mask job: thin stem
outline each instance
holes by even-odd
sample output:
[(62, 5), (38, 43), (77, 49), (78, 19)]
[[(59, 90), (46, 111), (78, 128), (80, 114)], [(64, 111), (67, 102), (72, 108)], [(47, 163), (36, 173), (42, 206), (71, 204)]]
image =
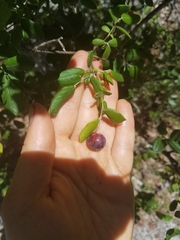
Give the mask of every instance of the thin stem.
[(68, 55), (72, 55), (76, 52), (74, 51), (57, 51), (59, 50), (53, 51), (39, 50), (34, 51), (37, 52), (38, 52), (46, 54), (57, 54)]

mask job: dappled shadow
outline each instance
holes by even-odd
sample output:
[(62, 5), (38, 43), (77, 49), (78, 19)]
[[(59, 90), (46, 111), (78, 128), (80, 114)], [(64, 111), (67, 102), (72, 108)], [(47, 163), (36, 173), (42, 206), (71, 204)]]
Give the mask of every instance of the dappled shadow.
[[(85, 159), (78, 160), (68, 159), (55, 159), (53, 166), (52, 173), (50, 178), (48, 195), (44, 196), (45, 199), (49, 198), (54, 207), (49, 209), (54, 209), (54, 212), (48, 210), (48, 204), (43, 214), (44, 219), (39, 219), (43, 215), (36, 212), (34, 213), (33, 220), (38, 222), (32, 224), (28, 221), (20, 221), (22, 235), (22, 229), (26, 232), (33, 232), (36, 224), (36, 233), (38, 228), (43, 229), (44, 238), (41, 236), (35, 237), (30, 234), (27, 238), (28, 239), (40, 240), (38, 239), (55, 240), (63, 239), (80, 240), (93, 239), (114, 240), (123, 235), (125, 240), (131, 239), (131, 228), (133, 220), (134, 210), (133, 194), (131, 182), (127, 176), (122, 177), (106, 174), (105, 172), (94, 159)], [(28, 194), (32, 197), (34, 193), (29, 191), (28, 189), (38, 189), (38, 181), (43, 182), (43, 174), (41, 179), (38, 175), (39, 169), (44, 167), (43, 163), (48, 169), (51, 161), (50, 159), (48, 164), (48, 156), (51, 160), (53, 158), (46, 153), (34, 152), (30, 152), (22, 155), (27, 159), (32, 160), (30, 165), (24, 172), (25, 180), (28, 175), (28, 168), (32, 175), (31, 188), (28, 185), (23, 194), (22, 187), (20, 194), (22, 199), (27, 199)], [(22, 200), (19, 210), (15, 200), (16, 198), (16, 191), (14, 191), (14, 199), (11, 197), (16, 213), (21, 210), (23, 202)], [(128, 226), (130, 234), (124, 235), (127, 229)], [(67, 207), (68, 218), (64, 215)], [(73, 221), (73, 226), (69, 229), (68, 223), (72, 224)], [(33, 213), (33, 209), (31, 206), (31, 212), (30, 216), (32, 217)], [(19, 176), (22, 183), (23, 179)], [(46, 159), (44, 163), (42, 159)], [(30, 171), (34, 168), (34, 172)], [(24, 218), (28, 218), (28, 214)], [(26, 187), (23, 183), (23, 188)], [(40, 206), (39, 211), (42, 210)]]

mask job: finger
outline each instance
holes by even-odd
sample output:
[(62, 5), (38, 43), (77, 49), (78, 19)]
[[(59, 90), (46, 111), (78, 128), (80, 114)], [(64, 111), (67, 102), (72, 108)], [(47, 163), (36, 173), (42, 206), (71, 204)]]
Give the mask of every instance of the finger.
[(28, 129), (21, 155), (19, 160), (17, 166), (12, 183), (12, 185), (15, 189), (19, 188), (23, 194), (24, 189), (27, 193), (29, 188), (29, 194), (34, 195), (41, 194), (48, 191), (48, 184), (50, 183), (52, 168), (54, 160), (55, 142), (54, 131), (52, 122), (50, 117), (48, 113), (42, 105), (35, 103), (30, 111), (33, 112), (33, 119)]
[[(53, 120), (55, 131), (56, 136), (57, 134), (57, 138), (65, 137), (69, 137), (71, 134), (74, 128), (76, 121), (79, 105), (84, 88), (84, 87), (85, 86), (81, 85), (76, 88), (74, 95), (62, 106), (57, 115)], [(77, 51), (71, 59), (69, 65), (68, 63), (68, 68), (73, 68), (77, 67), (85, 69), (87, 69), (87, 57), (88, 53), (84, 51)]]
[[(81, 100), (79, 104), (79, 111), (77, 117), (76, 126), (75, 124), (74, 130), (71, 136), (71, 139), (78, 141), (78, 138), (81, 131), (87, 123), (94, 119), (98, 117), (98, 112), (96, 104), (96, 101), (94, 97), (94, 92), (91, 86), (87, 86), (83, 92)], [(101, 62), (97, 60), (95, 60), (94, 62), (93, 60), (93, 65), (95, 68), (100, 69), (102, 68)]]
[(123, 114), (125, 116), (126, 120), (116, 127), (116, 129), (114, 141), (112, 151), (112, 156), (114, 160), (116, 165), (120, 171), (123, 175), (130, 175), (132, 170), (133, 160), (134, 140), (135, 133), (134, 128), (134, 119), (132, 110), (131, 106), (127, 101), (123, 100), (119, 100), (117, 104), (117, 110)]

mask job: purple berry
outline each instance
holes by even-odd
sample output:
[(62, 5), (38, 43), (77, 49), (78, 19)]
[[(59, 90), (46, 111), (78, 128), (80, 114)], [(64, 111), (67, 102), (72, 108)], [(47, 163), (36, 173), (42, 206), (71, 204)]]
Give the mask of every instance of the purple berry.
[(106, 142), (106, 138), (102, 134), (94, 132), (94, 133), (91, 134), (87, 139), (87, 146), (92, 150), (96, 151), (100, 150), (105, 146)]

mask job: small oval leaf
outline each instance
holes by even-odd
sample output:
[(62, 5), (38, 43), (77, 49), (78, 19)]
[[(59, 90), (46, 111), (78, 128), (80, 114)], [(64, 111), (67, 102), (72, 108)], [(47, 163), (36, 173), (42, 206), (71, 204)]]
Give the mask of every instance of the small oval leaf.
[(129, 24), (129, 25), (138, 23), (140, 20), (140, 16), (138, 14), (130, 13), (123, 13), (121, 16), (122, 20), (127, 24)]
[(130, 8), (130, 6), (128, 5), (127, 5), (122, 4), (118, 5), (111, 9), (109, 9), (109, 14), (110, 12), (111, 17), (115, 22), (119, 19), (120, 19), (122, 14), (125, 13), (129, 12)]
[(108, 26), (104, 25), (100, 28), (105, 32), (108, 33), (110, 32), (110, 28)]
[(171, 221), (172, 220), (172, 216), (170, 216), (170, 215), (159, 212), (156, 212), (157, 217), (162, 220), (165, 221)]
[(104, 80), (111, 84), (112, 86), (114, 84), (113, 81), (112, 77), (110, 76), (108, 72), (104, 71), (103, 74)]
[(50, 107), (50, 114), (55, 117), (58, 112), (60, 108), (73, 94), (75, 90), (75, 87), (73, 86), (68, 86), (64, 87), (59, 91), (55, 94), (51, 102)]
[(129, 73), (132, 78), (137, 78), (139, 70), (137, 66), (135, 65), (130, 65), (128, 71), (129, 69)]
[(173, 130), (173, 131), (170, 135), (170, 139), (172, 139), (176, 141), (180, 141), (180, 130), (178, 129), (177, 129)]
[(146, 5), (152, 7), (154, 5), (153, 0), (145, 0)]
[(180, 211), (176, 211), (174, 215), (176, 217), (180, 219)]
[(159, 137), (157, 137), (154, 142), (153, 145), (153, 149), (155, 152), (159, 152), (159, 153), (163, 151), (165, 146), (163, 139)]
[(82, 142), (86, 140), (94, 131), (97, 127), (100, 121), (100, 119), (96, 118), (98, 119), (95, 119), (87, 124), (82, 130), (79, 136), (79, 141)]
[(103, 52), (102, 58), (108, 59), (111, 53), (111, 47), (108, 45), (105, 49), (104, 54)]
[(115, 110), (110, 108), (108, 108), (104, 110), (104, 114), (106, 114), (109, 119), (110, 119), (112, 123), (117, 124), (118, 124), (126, 120), (124, 116), (122, 114)]
[(140, 57), (136, 49), (132, 49), (128, 50), (125, 57), (126, 61), (131, 61), (138, 60)]
[(166, 233), (166, 239), (164, 240), (168, 240), (172, 239), (173, 235), (174, 236), (180, 235), (180, 229), (174, 228), (170, 229), (168, 229)]
[(109, 91), (104, 87), (102, 87), (103, 89), (103, 94), (107, 95), (111, 95), (113, 93)]
[(112, 70), (111, 69), (110, 73), (114, 80), (118, 81), (119, 82), (124, 82), (124, 78), (123, 78), (122, 74), (119, 73)]
[(123, 28), (119, 26), (115, 26), (115, 27), (127, 36), (131, 39), (132, 38), (128, 32)]
[(70, 68), (72, 69), (68, 69), (60, 73), (58, 80), (58, 82), (60, 86), (60, 87), (71, 86), (76, 84), (81, 81), (81, 79), (85, 71), (83, 69), (79, 68)]
[(12, 73), (16, 71), (20, 72), (24, 71), (28, 71), (30, 70), (34, 67), (34, 63), (29, 57), (22, 55), (18, 55), (7, 59), (3, 62), (3, 69), (4, 69), (8, 72)]
[(44, 34), (41, 24), (37, 22), (33, 22), (33, 21), (27, 18), (23, 18), (21, 22), (21, 25), (24, 30), (28, 35), (31, 38), (38, 39), (42, 39), (44, 38)]
[(93, 88), (96, 93), (98, 92), (102, 92), (103, 90), (101, 83), (96, 77), (92, 76), (91, 75), (90, 81), (93, 87)]
[(110, 9), (108, 10), (111, 17), (114, 22), (116, 22), (118, 19), (119, 18), (114, 15), (116, 14), (114, 14), (112, 9)]
[(118, 39), (116, 38), (111, 39), (108, 43), (111, 47), (115, 47), (114, 48), (118, 46)]
[(93, 57), (93, 53), (94, 53), (92, 49), (88, 54), (87, 63), (88, 61), (88, 67), (91, 67), (92, 65)]
[(92, 44), (96, 46), (100, 46), (105, 44), (106, 43), (103, 39), (95, 38), (97, 39), (93, 39)]
[(106, 59), (103, 59), (102, 64), (103, 62), (103, 69), (106, 70), (110, 68), (110, 61)]
[(172, 139), (168, 139), (167, 141), (172, 150), (177, 153), (180, 154), (180, 144), (174, 140)]

